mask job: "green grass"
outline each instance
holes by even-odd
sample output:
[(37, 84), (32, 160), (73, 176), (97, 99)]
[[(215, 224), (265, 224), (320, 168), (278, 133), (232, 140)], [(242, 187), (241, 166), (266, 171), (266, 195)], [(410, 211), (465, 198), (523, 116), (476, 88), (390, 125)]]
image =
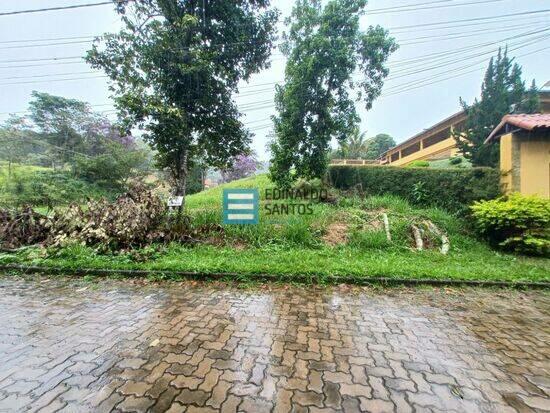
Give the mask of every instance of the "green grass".
[[(96, 253), (92, 248), (73, 245), (46, 253), (36, 248), (26, 249), (14, 254), (0, 254), (0, 264), (12, 263), (61, 267), (67, 269), (88, 268), (137, 269), (210, 273), (241, 273), (245, 280), (248, 275), (263, 274), (283, 275), (289, 277), (301, 275), (333, 276), (370, 277), (521, 281), (550, 281), (550, 259), (530, 258), (496, 252), (471, 234), (464, 220), (443, 210), (434, 208), (418, 208), (395, 196), (375, 196), (365, 198), (341, 196), (336, 204), (314, 204), (312, 215), (268, 217), (261, 212), (259, 225), (241, 226), (224, 226), (225, 235), (217, 240), (216, 245), (203, 244), (188, 246), (176, 244), (152, 246), (136, 252), (110, 255)], [(195, 227), (205, 224), (219, 224), (221, 220), (222, 189), (227, 187), (259, 188), (261, 197), (261, 207), (265, 206), (264, 189), (272, 186), (266, 175), (262, 175), (231, 183), (187, 197), (187, 210)], [(444, 256), (435, 248), (420, 252), (413, 251), (409, 224), (429, 219), (446, 232), (451, 242), (451, 252)], [(346, 225), (347, 242), (330, 246), (323, 239), (334, 223)], [(391, 222), (392, 242), (387, 241), (380, 219), (381, 211), (387, 213)]]
[(550, 265), (539, 259), (496, 254), (488, 250), (479, 251), (456, 251), (447, 256), (431, 251), (422, 252), (400, 251), (393, 249), (358, 249), (353, 247), (314, 249), (290, 249), (273, 246), (261, 248), (249, 248), (239, 251), (229, 247), (220, 248), (211, 246), (189, 247), (174, 244), (167, 247), (146, 262), (135, 262), (127, 255), (112, 256), (95, 254), (92, 249), (76, 245), (66, 248), (60, 255), (41, 258), (37, 252), (0, 255), (0, 264), (18, 263), (74, 269), (83, 268), (140, 269), (170, 271), (188, 271), (204, 273), (234, 272), (246, 275), (260, 274), (289, 275), (350, 276), (358, 278), (369, 277), (380, 277), (414, 279), (419, 278), (477, 280), (522, 281), (550, 281), (548, 276)]
[(27, 204), (40, 208), (51, 206), (66, 205), (72, 202), (81, 202), (87, 198), (112, 197), (113, 192), (92, 183), (76, 178), (67, 170), (59, 170), (31, 165), (13, 164), (10, 175), (7, 164), (0, 162), (0, 206), (12, 207)]
[(432, 168), (440, 168), (438, 169), (447, 168), (471, 168), (472, 166), (471, 162), (466, 159), (467, 158), (461, 157), (459, 157), (463, 160), (461, 162), (456, 164), (452, 164), (450, 159), (443, 159), (439, 160), (429, 161), (429, 167)]

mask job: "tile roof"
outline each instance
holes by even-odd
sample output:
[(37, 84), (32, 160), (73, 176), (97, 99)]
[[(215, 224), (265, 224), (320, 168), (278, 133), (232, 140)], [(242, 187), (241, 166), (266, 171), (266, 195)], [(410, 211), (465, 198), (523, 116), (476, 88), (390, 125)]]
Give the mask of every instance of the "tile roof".
[(504, 126), (509, 125), (526, 130), (531, 131), (538, 129), (550, 129), (550, 114), (513, 114), (504, 116), (502, 120), (499, 124), (491, 133), (484, 143), (487, 143), (494, 138), (501, 135), (501, 131)]

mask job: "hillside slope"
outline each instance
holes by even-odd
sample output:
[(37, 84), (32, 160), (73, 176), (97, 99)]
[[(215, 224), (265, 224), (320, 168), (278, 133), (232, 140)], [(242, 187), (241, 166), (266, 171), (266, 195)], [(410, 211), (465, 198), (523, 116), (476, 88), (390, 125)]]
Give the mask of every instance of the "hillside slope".
[(64, 205), (74, 202), (79, 202), (87, 198), (113, 197), (113, 193), (92, 183), (76, 178), (68, 170), (54, 170), (50, 168), (29, 165), (13, 164), (10, 175), (7, 164), (0, 163), (0, 206), (6, 206), (10, 207), (28, 204), (39, 207)]
[[(314, 203), (311, 207), (312, 214), (267, 216), (265, 206), (274, 202), (265, 200), (265, 189), (272, 187), (266, 175), (262, 175), (234, 182), (187, 197), (187, 211), (195, 228), (215, 228), (196, 244), (175, 244), (147, 247), (142, 250), (114, 255), (102, 255), (87, 247), (72, 245), (46, 257), (34, 248), (15, 254), (0, 255), (0, 264), (17, 263), (73, 268), (141, 269), (206, 273), (238, 273), (243, 279), (252, 274), (272, 274), (288, 280), (296, 276), (311, 275), (322, 281), (326, 276), (381, 277), (416, 279), (420, 278), (518, 281), (550, 281), (550, 260), (524, 257), (496, 252), (470, 234), (465, 221), (442, 210), (418, 208), (401, 199), (390, 196), (363, 197), (331, 193), (330, 202)], [(224, 188), (258, 188), (261, 194), (260, 221), (258, 225), (222, 225), (222, 193)], [(429, 220), (448, 236), (451, 250), (445, 255), (440, 252), (441, 238), (424, 233), (424, 250), (417, 252), (411, 224), (420, 228)], [(390, 225), (391, 240), (387, 239), (382, 217), (387, 214)]]

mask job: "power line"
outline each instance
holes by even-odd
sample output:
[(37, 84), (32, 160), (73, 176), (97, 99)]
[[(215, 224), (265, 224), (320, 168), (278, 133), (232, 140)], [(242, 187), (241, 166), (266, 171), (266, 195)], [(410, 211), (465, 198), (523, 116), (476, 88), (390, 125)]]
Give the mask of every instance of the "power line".
[(42, 75), (20, 76), (15, 76), (0, 78), (0, 80), (26, 79), (41, 78), (51, 77), (56, 76), (70, 76), (82, 74), (92, 74), (101, 73), (98, 71), (84, 71), (80, 72), (67, 72), (63, 73), (47, 74)]
[[(420, 28), (428, 26), (435, 26), (443, 24), (463, 22), (482, 21), (493, 19), (500, 19), (506, 17), (514, 17), (522, 15), (529, 15), (541, 13), (546, 13), (550, 12), (550, 9), (541, 10), (517, 13), (502, 15), (460, 20), (448, 22), (438, 22), (407, 26), (401, 26), (388, 29), (391, 30), (397, 30), (411, 28)], [(72, 56), (68, 57), (60, 57), (36, 59), (20, 59), (0, 61), (0, 63), (18, 63), (44, 61), (54, 61), (56, 62), (47, 64), (61, 64), (58, 60), (83, 59), (81, 56)], [(244, 45), (242, 44), (251, 45), (256, 42), (231, 42), (233, 43), (228, 43), (203, 46), (204, 47), (218, 47), (222, 46), (225, 47), (232, 45)], [(0, 66), (0, 68), (14, 68), (18, 66)], [(188, 49), (191, 47), (181, 48), (181, 50)], [(79, 62), (70, 62), (75, 64)], [(460, 26), (452, 26), (456, 28)], [(440, 28), (432, 28), (436, 30)], [(445, 36), (443, 35), (439, 37)]]
[[(464, 50), (476, 49), (480, 47), (496, 44), (509, 40), (536, 33), (539, 31), (529, 31), (516, 35), (507, 37), (496, 41), (483, 43), (447, 51), (427, 54), (415, 58), (389, 62), (389, 67), (394, 67), (412, 64), (416, 61), (420, 61), (427, 57), (432, 57), (448, 55), (453, 55), (457, 52)], [(68, 57), (59, 57), (36, 59), (20, 59), (16, 61), (37, 61), (35, 60), (44, 61), (55, 60), (51, 63), (46, 63), (49, 65), (86, 63), (80, 57), (74, 56), (70, 56)], [(34, 67), (43, 66), (43, 64), (40, 63), (36, 64), (0, 66), (0, 69), (24, 67)], [(279, 82), (269, 82), (267, 83), (241, 87), (244, 88), (250, 88), (262, 85), (271, 85)], [(31, 76), (33, 75), (25, 77), (31, 79), (37, 77), (43, 77), (56, 76), (54, 75)], [(71, 60), (74, 59), (79, 59), (78, 61), (72, 62), (58, 61), (61, 60)], [(69, 74), (74, 74), (87, 73), (87, 72), (66, 73)], [(98, 73), (90, 71), (89, 73)], [(491, 31), (483, 31), (489, 33)], [(25, 78), (22, 75), (21, 78)]]
[(6, 44), (23, 43), (42, 42), (49, 41), (72, 40), (77, 40), (87, 39), (92, 40), (96, 37), (98, 36), (95, 35), (92, 35), (88, 36), (74, 36), (64, 37), (46, 38), (24, 39), (12, 40), (4, 41), (0, 41), (0, 44)]
[[(433, 79), (441, 76), (449, 74), (449, 71), (441, 72), (437, 74), (418, 80), (412, 83), (408, 83), (399, 85), (392, 87), (390, 93), (383, 93), (381, 97), (387, 97), (391, 96), (430, 85), (455, 78), (463, 75), (471, 73), (476, 72), (485, 67), (487, 67), (480, 62), (475, 63), (478, 64), (482, 64), (475, 69), (455, 75), (447, 77), (434, 81)], [(550, 46), (546, 46), (535, 50), (518, 55), (517, 58), (526, 56), (546, 50), (550, 49)], [(470, 67), (473, 65), (463, 66), (464, 67), (453, 69), (456, 70), (462, 70)], [(517, 50), (523, 46), (521, 46), (515, 49)], [(402, 89), (398, 89), (401, 87)]]
[(83, 60), (78, 60), (80, 61), (68, 62), (64, 62), (46, 63), (30, 64), (22, 65), (18, 65), (0, 66), (0, 69), (6, 69), (21, 68), (40, 67), (58, 65), (82, 64), (84, 64), (88, 63)]
[(106, 5), (110, 4), (113, 5), (113, 1), (103, 1), (103, 2), (74, 5), (54, 7), (37, 9), (21, 10), (0, 13), (0, 16), (4, 16), (25, 14), (42, 12), (53, 11), (65, 10), (74, 9), (97, 6)]
[[(497, 41), (483, 43), (443, 52), (433, 53), (402, 61), (389, 62), (389, 68), (400, 66), (412, 66), (411, 68), (401, 69), (396, 71), (392, 70), (392, 74), (396, 74), (399, 76), (391, 76), (385, 80), (390, 81), (396, 78), (417, 74), (420, 68), (420, 72), (427, 71), (446, 66), (448, 63), (444, 61), (444, 56), (448, 55), (452, 55), (451, 66), (458, 58), (462, 61), (492, 53), (498, 49), (492, 49), (488, 51), (471, 55), (456, 54), (460, 52), (464, 53), (473, 50), (477, 50), (482, 47), (498, 44), (509, 40), (518, 39), (535, 34), (542, 33), (550, 29), (530, 31), (501, 39)], [(92, 79), (93, 78), (105, 78), (108, 76), (102, 75), (101, 76), (85, 77), (75, 77), (67, 79), (62, 79), (27, 81), (12, 82), (0, 84), (5, 86), (10, 85), (30, 84), (34, 83), (57, 82)], [(82, 74), (90, 74), (101, 73), (97, 71), (90, 71), (86, 72), (75, 72), (59, 74), (14, 77), (1, 79), (0, 80), (44, 78), (46, 77)], [(244, 93), (240, 93), (237, 97), (244, 97), (258, 94), (272, 90), (271, 88), (264, 88)], [(244, 86), (239, 89), (250, 89), (268, 85), (274, 85), (282, 82), (270, 82), (253, 85)], [(431, 67), (423, 67), (423, 61), (430, 57), (430, 63), (439, 63)]]
[[(502, 15), (481, 17), (479, 18), (467, 19), (452, 21), (428, 23), (416, 25), (391, 27), (387, 30), (398, 30), (414, 28), (421, 28), (429, 26), (435, 26), (444, 24), (466, 22), (491, 20), (494, 19), (501, 19), (506, 17), (529, 16), (536, 14), (550, 12), (550, 9), (539, 10)], [(179, 48), (175, 50), (187, 50), (193, 48), (209, 48), (224, 47), (240, 45), (253, 45), (257, 43), (253, 41), (242, 41), (238, 42), (232, 42), (208, 45), (198, 45)], [(17, 62), (21, 62), (19, 61), (0, 61), (0, 63)], [(503, 1), (505, 0), (485, 0), (485, 2)], [(29, 60), (20, 60), (23, 61), (35, 61), (39, 59), (31, 59)], [(82, 37), (74, 37), (75, 39)], [(77, 56), (73, 58), (81, 58)], [(70, 39), (69, 37), (64, 39)], [(39, 44), (34, 46), (40, 46)], [(15, 40), (11, 42), (18, 41)], [(41, 39), (36, 40), (40, 41)]]
[[(500, 27), (488, 29), (488, 28), (470, 31), (467, 35), (462, 32), (448, 33), (437, 35), (425, 36), (402, 39), (398, 38), (399, 46), (405, 46), (411, 44), (424, 43), (424, 42), (446, 40), (476, 36), (481, 32), (485, 34), (498, 33), (498, 32), (518, 30), (525, 27), (525, 24), (518, 24), (510, 26), (510, 24), (504, 28)], [(49, 43), (42, 43), (34, 44), (9, 46), (5, 47), (0, 47), (0, 50), (44, 47), (83, 44), (89, 44), (95, 37), (86, 37), (87, 40), (79, 40)], [(419, 40), (423, 40), (428, 39), (423, 42), (421, 41), (412, 43), (403, 43)], [(546, 21), (533, 22), (536, 23), (547, 24)], [(84, 37), (74, 37), (74, 39), (81, 39)], [(271, 56), (277, 55), (277, 53), (272, 53)], [(6, 42), (9, 43), (16, 42), (18, 41)], [(5, 42), (0, 42), (1, 44)]]
[(541, 10), (529, 11), (509, 14), (493, 16), (489, 16), (459, 20), (439, 22), (427, 23), (414, 25), (402, 26), (389, 27), (388, 30), (396, 30), (412, 28), (425, 27), (437, 26), (438, 25), (464, 22), (485, 21), (483, 20), (497, 19), (507, 17), (513, 17), (517, 16), (530, 15), (550, 12), (550, 9), (543, 9)]
[(41, 47), (54, 46), (64, 45), (81, 44), (89, 44), (91, 40), (81, 40), (79, 41), (55, 42), (56, 43), (47, 43), (32, 45), (20, 45), (14, 46), (0, 47), (0, 50), (16, 49), (31, 48)]
[(56, 57), (44, 58), (24, 59), (4, 60), (0, 61), (0, 63), (18, 63), (27, 62), (46, 61), (52, 61), (50, 60), (57, 61), (61, 60), (78, 59), (83, 59), (83, 57), (81, 56), (70, 56), (66, 57)]
[(105, 78), (109, 77), (105, 75), (100, 75), (98, 76), (82, 77), (78, 77), (62, 79), (39, 80), (35, 81), (24, 81), (18, 82), (4, 83), (0, 83), (0, 86), (15, 85), (28, 84), (37, 83), (41, 83), (48, 82), (46, 83), (57, 82), (63, 82), (68, 81), (83, 80), (101, 78)]
[[(477, 57), (484, 56), (496, 52), (498, 48), (487, 51), (464, 56), (457, 57), (456, 55), (450, 57), (450, 61), (443, 58), (443, 62), (441, 59), (437, 59), (431, 63), (437, 63), (435, 66), (425, 68), (421, 71), (426, 71), (445, 66), (449, 64), (457, 63)], [(526, 35), (513, 36), (502, 41), (517, 39), (521, 39), (521, 42), (516, 42), (510, 43), (514, 46), (521, 43), (523, 46), (527, 46), (535, 42), (549, 38), (547, 33), (527, 39), (522, 39)], [(407, 76), (411, 69), (412, 68), (404, 68), (406, 69), (396, 70), (397, 76), (392, 76), (386, 80)], [(550, 28), (548, 28), (543, 30), (531, 32), (529, 35), (548, 32)], [(526, 40), (532, 43), (525, 43)], [(418, 69), (413, 67), (412, 70)], [(439, 64), (437, 60), (440, 60)]]
[[(467, 24), (459, 24), (440, 27), (427, 28), (419, 27), (420, 28), (413, 27), (410, 29), (391, 28), (391, 30), (404, 30), (405, 32), (428, 31), (450, 29), (454, 28), (467, 27), (481, 25), (494, 24), (496, 23), (501, 24), (504, 22), (512, 22), (517, 23), (521, 21), (535, 19), (540, 17), (535, 15), (535, 16), (518, 17), (511, 19), (506, 19), (493, 22), (482, 22)], [(99, 34), (93, 34), (95, 35), (80, 36), (53, 37), (47, 38), (21, 39), (0, 41), (0, 44), (37, 43), (35, 42), (41, 43), (45, 42), (69, 40), (87, 40), (91, 41), (101, 35)], [(537, 21), (536, 23), (542, 23), (547, 21)], [(35, 46), (41, 46), (39, 44)]]
[(437, 4), (442, 3), (448, 3), (456, 0), (438, 0), (436, 1), (431, 1), (424, 3), (417, 3), (401, 5), (375, 9), (367, 9), (367, 13), (373, 11), (382, 11), (386, 10), (403, 8), (410, 7), (416, 7), (420, 6)]
[[(372, 15), (405, 12), (423, 10), (455, 7), (472, 5), (476, 5), (490, 3), (500, 2), (505, 0), (485, 0), (481, 1), (477, 1), (461, 3), (444, 5), (435, 5), (424, 7), (411, 7), (415, 5), (389, 7), (391, 8), (374, 9), (366, 12), (367, 15)], [(441, 3), (439, 1), (431, 3)], [(430, 4), (429, 2), (424, 4)]]
[[(487, 34), (491, 34), (503, 32), (510, 32), (520, 30), (525, 28), (525, 25), (518, 25), (514, 28), (506, 27), (506, 28), (491, 30), (483, 30), (485, 29), (475, 30), (466, 34), (460, 34), (433, 36), (426, 36), (415, 38), (417, 39), (412, 38), (402, 42), (398, 44), (401, 46), (406, 46), (425, 43), (438, 42), (470, 37), (478, 37), (481, 35), (479, 33)], [(539, 28), (544, 27), (549, 27), (546, 23), (530, 27), (535, 27)]]

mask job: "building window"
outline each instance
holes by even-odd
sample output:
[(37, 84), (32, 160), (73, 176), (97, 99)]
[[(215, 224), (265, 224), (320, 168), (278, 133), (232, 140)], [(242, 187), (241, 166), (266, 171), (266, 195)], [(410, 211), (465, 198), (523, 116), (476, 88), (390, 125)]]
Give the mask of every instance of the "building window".
[(423, 142), (423, 147), (426, 148), (430, 146), (434, 145), (449, 138), (451, 134), (450, 128), (447, 128), (431, 136), (424, 139)]
[(417, 142), (403, 149), (402, 150), (402, 156), (405, 157), (410, 155), (420, 150), (420, 141)]
[(396, 152), (392, 154), (391, 155), (391, 162), (395, 162), (395, 161), (399, 160), (400, 156), (399, 158), (399, 151)]

